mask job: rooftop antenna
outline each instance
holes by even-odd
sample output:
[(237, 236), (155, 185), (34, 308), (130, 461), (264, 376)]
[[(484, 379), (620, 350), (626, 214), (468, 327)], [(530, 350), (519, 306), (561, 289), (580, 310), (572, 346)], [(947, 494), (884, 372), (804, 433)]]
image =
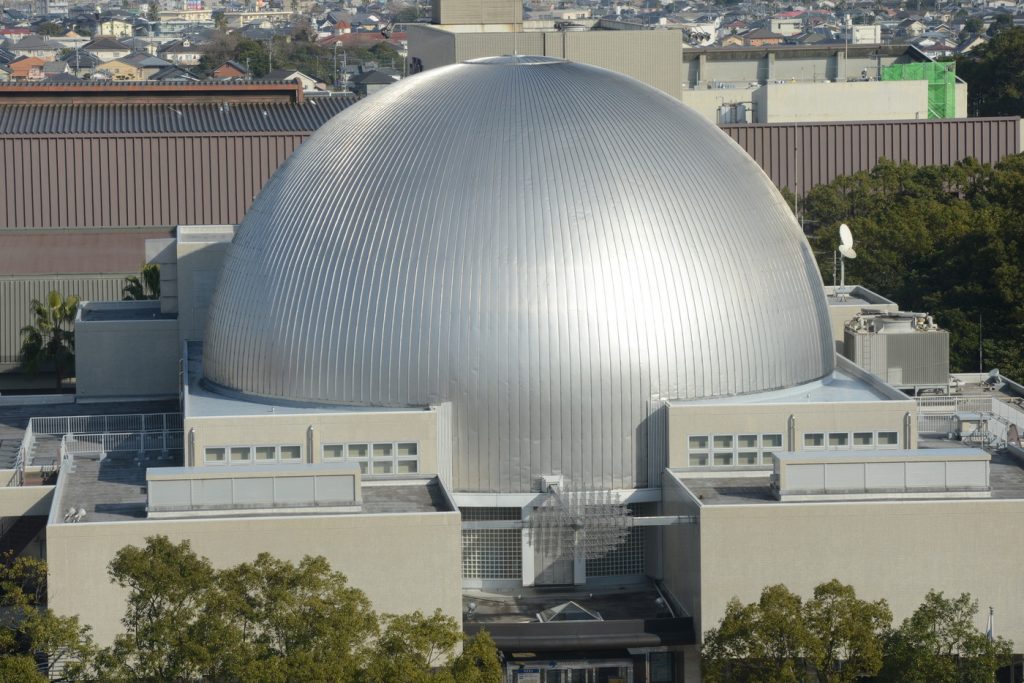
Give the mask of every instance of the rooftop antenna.
[(855, 259), (857, 255), (853, 247), (853, 238), (852, 233), (848, 225), (844, 223), (839, 226), (840, 244), (837, 249), (840, 255), (840, 288), (838, 294), (838, 299), (844, 302), (846, 298), (845, 275), (845, 259)]

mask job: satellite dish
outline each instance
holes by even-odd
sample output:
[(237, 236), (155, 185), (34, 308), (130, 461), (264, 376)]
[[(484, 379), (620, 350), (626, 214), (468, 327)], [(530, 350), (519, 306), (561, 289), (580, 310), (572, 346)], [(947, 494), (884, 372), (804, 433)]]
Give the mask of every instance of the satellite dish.
[(850, 259), (855, 259), (857, 255), (856, 252), (852, 246), (846, 244), (842, 244), (838, 246), (838, 250), (843, 257)]
[(853, 247), (853, 238), (851, 230), (847, 224), (844, 223), (839, 226), (839, 233), (842, 246)]

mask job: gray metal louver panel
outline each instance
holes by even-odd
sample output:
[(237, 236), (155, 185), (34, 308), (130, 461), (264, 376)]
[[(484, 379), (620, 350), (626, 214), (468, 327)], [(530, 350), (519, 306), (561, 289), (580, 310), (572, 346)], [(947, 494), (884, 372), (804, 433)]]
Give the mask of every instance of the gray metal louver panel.
[[(537, 474), (562, 473), (580, 488), (627, 488), (649, 484), (647, 421), (652, 399), (725, 396), (780, 388), (820, 378), (833, 370), (832, 340), (821, 280), (806, 240), (780, 195), (757, 165), (720, 130), (678, 102), (632, 79), (598, 68), (539, 58), (494, 58), (441, 68), (402, 81), (354, 105), (320, 129), (282, 166), (254, 203), (229, 250), (210, 312), (204, 351), (205, 376), (214, 383), (251, 395), (343, 404), (399, 406), (452, 403), (453, 488), (460, 491), (529, 492)], [(623, 144), (619, 130), (644, 129), (647, 144)]]

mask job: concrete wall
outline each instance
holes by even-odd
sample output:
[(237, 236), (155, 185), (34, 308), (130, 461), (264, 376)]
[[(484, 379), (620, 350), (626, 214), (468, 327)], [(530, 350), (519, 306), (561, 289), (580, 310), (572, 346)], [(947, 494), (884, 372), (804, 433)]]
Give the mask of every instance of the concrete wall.
[(29, 515), (44, 516), (49, 514), (53, 497), (54, 486), (8, 486), (6, 485), (15, 471), (3, 469), (0, 473), (0, 482), (4, 482), (4, 486), (0, 486), (0, 517), (19, 517)]
[(207, 418), (186, 417), (184, 426), (187, 439), (194, 438), (194, 466), (203, 466), (205, 448), (213, 447), (269, 445), (301, 445), (305, 462), (321, 463), (321, 445), (328, 444), (391, 442), (418, 442), (419, 473), (437, 474), (438, 470), (437, 442), (437, 413), (433, 411), (361, 412), (294, 415), (271, 414), (269, 405), (267, 414), (244, 416), (219, 416)]
[(771, 83), (760, 89), (762, 102), (755, 106), (756, 123), (767, 123), (811, 121), (823, 122), (831, 121), (928, 119), (927, 81), (857, 81), (840, 83)]
[[(177, 247), (174, 292), (177, 297), (177, 304), (179, 332), (179, 343), (178, 356), (180, 356), (180, 344), (185, 340), (201, 340), (205, 332), (208, 306), (218, 279), (226, 251), (234, 234), (235, 226), (220, 225), (216, 226), (179, 226)], [(162, 276), (162, 288), (166, 279)]]
[(506, 54), (545, 55), (605, 68), (633, 77), (674, 97), (679, 97), (682, 79), (682, 66), (679, 57), (682, 46), (681, 31), (607, 31), (510, 33), (506, 32), (472, 31), (452, 33), (439, 28), (423, 26), (409, 26), (409, 59), (419, 59), (425, 70), (477, 58)]
[(432, 0), (432, 22), (438, 24), (521, 24), (523, 20), (522, 4), (516, 0)]
[[(178, 392), (178, 325), (175, 319), (143, 319), (89, 320), (79, 318), (75, 331), (77, 392), (78, 398), (89, 399), (119, 397), (141, 397), (176, 396)], [(153, 301), (134, 302), (93, 303), (88, 305), (92, 309), (158, 311), (158, 303)]]
[(190, 539), (193, 549), (221, 568), (252, 560), (262, 551), (296, 563), (306, 555), (325, 555), (333, 568), (346, 574), (351, 585), (364, 591), (379, 612), (402, 613), (419, 609), (428, 614), (437, 607), (461, 623), (461, 523), (458, 513), (306, 516), (195, 520), (153, 520), (113, 523), (53, 524), (47, 527), (47, 545), (49, 606), (62, 615), (80, 615), (101, 645), (109, 644), (121, 630), (120, 620), (125, 610), (126, 591), (110, 583), (106, 569), (114, 554), (126, 544), (143, 545), (147, 536), (165, 534), (174, 542)]
[[(1024, 544), (1017, 542), (1024, 519), (1024, 500), (981, 501), (817, 503), (707, 506), (700, 510), (700, 591), (695, 594), (692, 582), (682, 572), (690, 570), (680, 563), (670, 566), (674, 574), (666, 577), (667, 585), (685, 601), (698, 601), (696, 628), (698, 635), (719, 623), (729, 599), (735, 596), (745, 603), (756, 601), (763, 587), (779, 582), (808, 599), (816, 585), (835, 578), (856, 588), (859, 597), (869, 600), (887, 599), (897, 625), (917, 608), (930, 588), (943, 591), (950, 597), (969, 591), (981, 607), (974, 624), (984, 630), (989, 606), (995, 607), (997, 634), (1015, 640), (1017, 652), (1024, 641), (1024, 613), (1018, 607), (1024, 600)], [(666, 542), (694, 545), (679, 526), (668, 528)]]
[(730, 123), (719, 119), (718, 113), (721, 108), (741, 103), (748, 107), (747, 123), (760, 123), (896, 120), (927, 119), (927, 81), (856, 81), (846, 83), (810, 82), (781, 82), (753, 87), (684, 89), (681, 94), (681, 100), (715, 123)]
[[(917, 448), (916, 419), (916, 403), (911, 400), (878, 401), (862, 402), (765, 404), (723, 403), (676, 405), (668, 407), (669, 468), (689, 467), (689, 435), (783, 434), (783, 451), (804, 451), (802, 434), (809, 433), (871, 431), (896, 431), (899, 435), (899, 448)], [(909, 412), (911, 416), (908, 426), (906, 416)], [(790, 430), (791, 418), (795, 422)]]

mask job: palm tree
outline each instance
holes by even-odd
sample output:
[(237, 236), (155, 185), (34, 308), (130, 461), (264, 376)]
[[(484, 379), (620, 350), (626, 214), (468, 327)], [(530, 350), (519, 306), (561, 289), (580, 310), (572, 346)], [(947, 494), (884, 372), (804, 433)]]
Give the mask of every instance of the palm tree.
[(147, 264), (142, 267), (141, 276), (129, 276), (125, 278), (125, 284), (122, 290), (123, 300), (150, 300), (159, 299), (160, 293), (160, 275), (159, 266), (155, 264)]
[(57, 291), (51, 290), (44, 302), (33, 298), (31, 305), (35, 320), (34, 324), (27, 325), (21, 329), (22, 340), (21, 353), (22, 360), (29, 372), (35, 372), (40, 366), (52, 364), (56, 374), (56, 385), (59, 392), (67, 369), (73, 372), (74, 362), (74, 332), (72, 327), (79, 303), (78, 297), (71, 295), (64, 297)]

